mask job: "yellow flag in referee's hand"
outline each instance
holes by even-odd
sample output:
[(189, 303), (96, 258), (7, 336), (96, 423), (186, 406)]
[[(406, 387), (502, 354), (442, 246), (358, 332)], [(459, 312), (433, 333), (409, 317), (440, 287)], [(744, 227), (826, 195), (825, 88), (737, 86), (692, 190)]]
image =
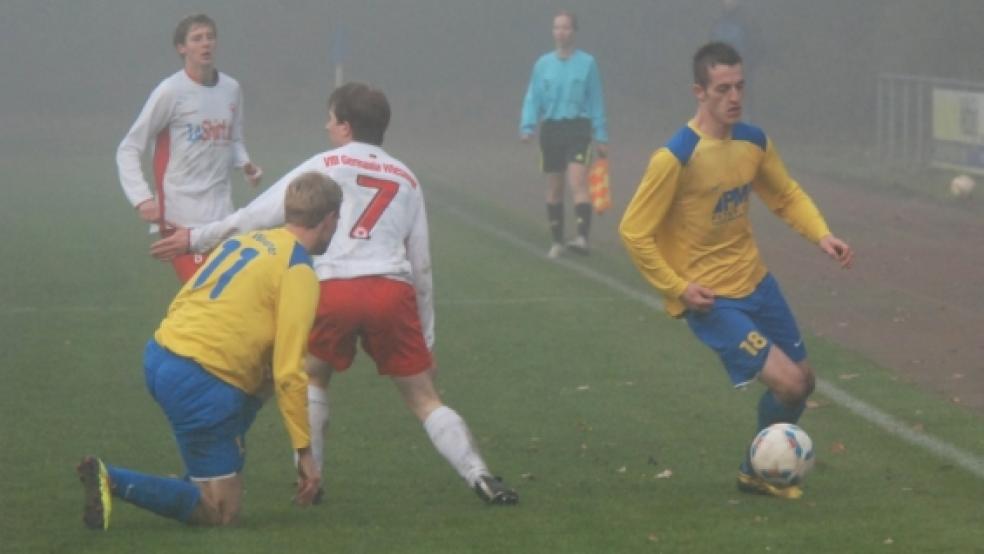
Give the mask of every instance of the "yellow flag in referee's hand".
[(588, 178), (589, 196), (594, 209), (595, 213), (600, 214), (608, 210), (611, 206), (611, 199), (609, 183), (609, 165), (607, 157), (598, 157), (592, 164), (588, 173)]

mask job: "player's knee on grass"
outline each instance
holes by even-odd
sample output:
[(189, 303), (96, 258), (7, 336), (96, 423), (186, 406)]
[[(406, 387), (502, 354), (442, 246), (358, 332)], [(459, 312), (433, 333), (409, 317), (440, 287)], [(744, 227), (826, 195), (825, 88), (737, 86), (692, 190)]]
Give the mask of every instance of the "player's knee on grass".
[(213, 504), (207, 501), (203, 498), (193, 513), (187, 524), (206, 527), (212, 527), (227, 526), (234, 522), (234, 518), (229, 514), (224, 514), (219, 506)]
[(237, 520), (241, 509), (242, 491), (241, 477), (237, 476), (231, 478), (197, 483), (202, 493), (200, 499), (199, 504), (193, 512), (189, 523), (194, 525), (209, 526), (226, 526), (234, 524)]

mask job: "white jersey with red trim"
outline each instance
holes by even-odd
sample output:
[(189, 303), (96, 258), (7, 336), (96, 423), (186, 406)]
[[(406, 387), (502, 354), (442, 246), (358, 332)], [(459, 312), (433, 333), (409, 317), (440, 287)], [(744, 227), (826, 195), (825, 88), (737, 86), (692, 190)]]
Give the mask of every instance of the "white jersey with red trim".
[[(230, 168), (241, 167), (250, 161), (244, 145), (242, 132), (243, 102), (239, 82), (223, 73), (219, 73), (216, 85), (208, 86), (197, 83), (182, 69), (161, 82), (151, 94), (133, 125), (118, 147), (116, 158), (122, 187), (129, 201), (135, 206), (156, 196), (154, 191), (163, 191), (164, 216), (167, 221), (185, 227), (198, 226), (220, 219), (234, 211), (231, 197)], [(144, 176), (141, 165), (144, 153), (151, 141), (155, 143), (153, 165), (155, 176), (155, 188), (150, 186)]]
[(314, 258), (314, 266), (320, 280), (369, 276), (384, 276), (409, 282), (415, 286), (419, 313), (427, 344), (432, 348), (434, 339), (432, 281), (428, 227), (423, 195), (418, 180), (403, 163), (385, 152), (381, 147), (359, 142), (351, 142), (343, 146), (315, 155), (289, 172), (247, 205), (221, 220), (191, 230), (191, 249), (197, 252), (208, 251), (226, 237), (256, 229), (276, 227), (284, 224), (284, 199), (287, 186), (299, 175), (313, 171), (327, 175), (339, 184), (343, 194), (337, 231), (326, 253)]

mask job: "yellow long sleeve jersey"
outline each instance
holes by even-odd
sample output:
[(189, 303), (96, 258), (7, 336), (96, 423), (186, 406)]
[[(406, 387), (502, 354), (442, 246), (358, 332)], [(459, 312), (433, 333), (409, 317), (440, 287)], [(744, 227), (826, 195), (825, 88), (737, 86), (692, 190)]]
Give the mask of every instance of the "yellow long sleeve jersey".
[(155, 340), (173, 353), (194, 360), (219, 379), (250, 394), (258, 394), (268, 376), (267, 371), (271, 367), (276, 399), (294, 448), (305, 448), (311, 444), (307, 412), (307, 377), (303, 370), (303, 359), (320, 292), (319, 284), (309, 254), (290, 232), (282, 228), (244, 234), (225, 241), (210, 256), (203, 266), (180, 290), (155, 334)]
[(761, 129), (744, 123), (734, 124), (730, 139), (719, 140), (702, 134), (691, 121), (674, 135), (666, 145), (655, 152), (634, 196), (623, 215), (619, 230), (630, 256), (643, 275), (665, 298), (666, 310), (674, 317), (681, 315), (686, 309), (680, 298), (690, 281), (707, 287), (724, 297), (742, 297), (751, 293), (768, 271), (760, 258), (748, 217), (750, 194), (753, 190), (772, 211), (809, 240), (817, 242), (830, 232), (821, 214), (812, 200), (790, 176), (772, 143)]

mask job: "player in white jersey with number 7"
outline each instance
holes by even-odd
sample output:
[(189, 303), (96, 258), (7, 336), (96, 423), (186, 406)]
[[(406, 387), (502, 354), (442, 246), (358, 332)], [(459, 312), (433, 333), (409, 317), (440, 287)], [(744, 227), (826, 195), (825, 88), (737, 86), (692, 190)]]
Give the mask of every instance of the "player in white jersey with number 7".
[(428, 228), (421, 186), (411, 171), (401, 162), (380, 148), (391, 113), (385, 94), (364, 84), (351, 82), (335, 90), (329, 99), (326, 129), (334, 149), (316, 155), (294, 169), (249, 204), (223, 220), (195, 229), (182, 229), (152, 246), (152, 252), (163, 258), (188, 250), (205, 251), (230, 234), (276, 225), (283, 217), (284, 187), (299, 174), (311, 171), (323, 172), (341, 185), (345, 199), (341, 209), (338, 232), (325, 255), (315, 258), (314, 266), (321, 282), (321, 296), (309, 343), (309, 408), (313, 452), (320, 465), (323, 461), (323, 431), (328, 421), (328, 385), (333, 372), (348, 369), (355, 355), (358, 340), (375, 362), (379, 373), (392, 378), (409, 409), (419, 418), (434, 445), (483, 500), (493, 504), (516, 504), (519, 496), (489, 471), (464, 420), (452, 409), (444, 405), (433, 384), (434, 314)]

